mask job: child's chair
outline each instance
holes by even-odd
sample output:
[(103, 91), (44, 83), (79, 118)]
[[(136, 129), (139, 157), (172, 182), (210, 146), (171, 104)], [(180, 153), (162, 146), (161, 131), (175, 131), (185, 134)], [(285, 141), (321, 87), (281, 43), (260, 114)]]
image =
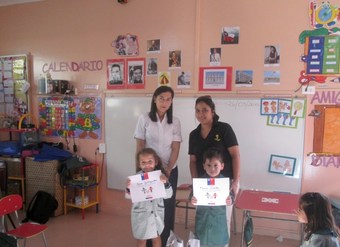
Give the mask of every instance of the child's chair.
[[(13, 236), (18, 239), (24, 239), (24, 247), (26, 244), (26, 239), (37, 235), (42, 233), (43, 240), (46, 247), (47, 247), (47, 243), (44, 231), (48, 228), (47, 225), (30, 222), (24, 223), (20, 223), (18, 212), (22, 207), (23, 203), (22, 197), (16, 194), (12, 194), (4, 197), (0, 199), (0, 213), (2, 229), (6, 234)], [(5, 219), (7, 216), (12, 224), (13, 228), (14, 229), (8, 230), (8, 223)], [(14, 221), (11, 216), (15, 216)]]

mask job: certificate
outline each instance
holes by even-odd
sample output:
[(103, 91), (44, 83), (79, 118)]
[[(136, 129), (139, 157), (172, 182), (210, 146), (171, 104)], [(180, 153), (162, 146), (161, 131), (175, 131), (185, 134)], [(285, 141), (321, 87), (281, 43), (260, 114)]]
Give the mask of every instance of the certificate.
[(136, 174), (138, 175), (129, 176), (130, 181), (131, 179), (130, 188), (130, 193), (132, 202), (134, 203), (142, 201), (146, 201), (151, 200), (158, 198), (163, 198), (166, 196), (164, 183), (160, 181), (161, 172), (162, 171), (159, 170), (151, 172), (145, 173)]
[(195, 205), (211, 206), (215, 206), (226, 205), (226, 200), (229, 194), (229, 178), (194, 178), (193, 181), (193, 194), (196, 198), (197, 200), (197, 204)]

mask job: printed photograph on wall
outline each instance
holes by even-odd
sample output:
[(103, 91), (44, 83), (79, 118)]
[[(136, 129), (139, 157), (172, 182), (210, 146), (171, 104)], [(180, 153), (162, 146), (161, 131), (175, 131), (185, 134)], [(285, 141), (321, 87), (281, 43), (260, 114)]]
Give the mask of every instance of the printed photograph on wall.
[(130, 58), (128, 59), (127, 60), (127, 70), (128, 68), (127, 77), (128, 79), (127, 88), (144, 89), (145, 85), (145, 59), (143, 58)]
[(123, 59), (109, 59), (111, 60), (107, 60), (107, 89), (117, 89), (124, 88), (125, 86), (125, 82), (124, 80), (126, 72), (125, 71), (125, 60)]
[(172, 68), (180, 68), (181, 66), (181, 52), (180, 50), (177, 50), (173, 51), (169, 51), (169, 67)]
[(138, 39), (137, 35), (129, 34), (125, 34), (127, 35), (118, 35), (116, 39), (111, 43), (111, 46), (115, 48), (115, 53), (122, 56), (134, 56), (139, 54), (139, 48)]
[(201, 67), (199, 73), (199, 90), (202, 91), (230, 91), (231, 89), (232, 67)]
[(261, 98), (261, 105), (260, 114), (263, 115), (270, 115), (277, 114), (278, 112), (278, 104), (279, 100), (276, 98)]
[(269, 165), (269, 172), (273, 173), (280, 174), (287, 176), (294, 176), (295, 165), (296, 163), (296, 158), (278, 155), (273, 155), (275, 154), (271, 155)]
[(267, 84), (280, 84), (280, 71), (278, 70), (273, 70), (275, 71), (269, 70), (271, 71), (264, 71), (264, 82), (265, 86)]
[(238, 27), (222, 27), (221, 38), (221, 44), (238, 44), (239, 42), (239, 38), (240, 28)]
[(156, 58), (147, 58), (147, 76), (157, 76), (158, 70), (158, 59)]
[(303, 118), (305, 115), (306, 108), (305, 101), (306, 103), (305, 99), (293, 99), (292, 101), (292, 105), (290, 114), (292, 117), (296, 117)]
[(280, 62), (280, 50), (279, 46), (275, 45), (266, 45), (264, 49), (264, 65), (267, 66), (279, 66)]
[(186, 71), (182, 71), (178, 74), (177, 79), (177, 88), (190, 88), (191, 86), (191, 75), (190, 71), (184, 72)]
[(155, 39), (151, 40), (148, 40), (147, 43), (147, 53), (159, 53), (161, 48), (161, 44), (160, 39)]
[(160, 71), (162, 72), (158, 72), (158, 86), (162, 86), (167, 85), (165, 86), (170, 86), (170, 77), (171, 75), (169, 71)]
[(235, 83), (236, 87), (252, 87), (253, 85), (253, 71), (251, 70), (236, 70), (235, 77)]
[(290, 114), (286, 113), (276, 113), (278, 114), (268, 115), (267, 118), (267, 125), (270, 126), (282, 127), (293, 128), (297, 128), (298, 120), (298, 119), (299, 118), (290, 116)]
[(210, 65), (213, 66), (220, 66), (221, 62), (221, 48), (210, 48)]

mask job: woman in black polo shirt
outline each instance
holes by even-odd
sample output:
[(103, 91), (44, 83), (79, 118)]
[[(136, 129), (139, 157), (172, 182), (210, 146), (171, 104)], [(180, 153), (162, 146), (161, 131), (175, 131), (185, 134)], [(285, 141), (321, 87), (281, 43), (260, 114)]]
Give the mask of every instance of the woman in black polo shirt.
[[(236, 136), (231, 126), (227, 123), (218, 121), (219, 117), (215, 111), (215, 105), (211, 97), (212, 96), (205, 96), (197, 97), (195, 104), (195, 115), (200, 124), (190, 133), (189, 140), (190, 169), (191, 177), (194, 178), (201, 177), (205, 172), (203, 168), (203, 155), (204, 151), (211, 147), (216, 147), (222, 151), (224, 163), (224, 168), (221, 172), (224, 176), (230, 178), (230, 191), (232, 196), (236, 197), (239, 190), (240, 172), (240, 155), (238, 143)], [(228, 228), (230, 233), (230, 221), (232, 209), (232, 206), (228, 206), (227, 211)]]

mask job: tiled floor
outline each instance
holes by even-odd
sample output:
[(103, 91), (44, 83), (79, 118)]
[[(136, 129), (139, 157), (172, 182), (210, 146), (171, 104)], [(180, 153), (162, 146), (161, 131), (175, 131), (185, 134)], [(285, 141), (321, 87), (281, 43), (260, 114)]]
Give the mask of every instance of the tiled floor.
[[(131, 234), (130, 221), (130, 201), (125, 199), (122, 191), (116, 191), (110, 205), (100, 205), (100, 211), (97, 215), (94, 207), (86, 210), (85, 219), (82, 221), (81, 211), (77, 209), (73, 210), (66, 215), (51, 218), (47, 223), (49, 227), (46, 234), (49, 247), (62, 247), (66, 246), (79, 247), (131, 247), (136, 246), (136, 243)], [(259, 236), (255, 235), (252, 247), (271, 247), (275, 246), (284, 247), (299, 247), (299, 242), (295, 240), (285, 239), (281, 242), (276, 241), (274, 237)], [(189, 224), (189, 229), (185, 229), (184, 224), (177, 223), (175, 227), (176, 233), (186, 242), (190, 231), (194, 228)], [(39, 247), (44, 245), (41, 237), (38, 236), (27, 240), (26, 247)], [(232, 233), (230, 247), (240, 247), (240, 232), (235, 235)], [(19, 246), (23, 246), (21, 242)]]

